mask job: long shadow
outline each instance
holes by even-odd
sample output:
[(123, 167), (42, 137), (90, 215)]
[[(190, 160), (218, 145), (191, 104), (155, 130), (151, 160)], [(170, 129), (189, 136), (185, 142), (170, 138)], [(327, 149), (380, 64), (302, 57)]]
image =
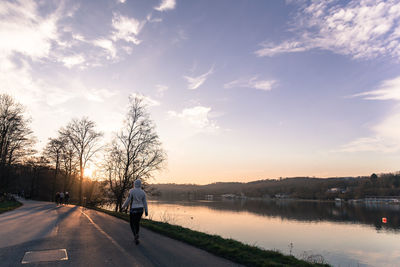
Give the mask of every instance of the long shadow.
[(29, 217), (31, 214), (43, 211), (48, 212), (49, 212), (59, 208), (53, 204), (46, 204), (46, 205), (34, 207), (30, 207), (20, 208), (17, 212), (16, 214), (5, 214), (4, 217), (8, 217), (4, 219), (0, 217), (0, 220), (4, 222), (6, 221), (13, 220), (17, 219), (21, 217)]
[[(57, 218), (54, 223), (52, 223), (40, 230), (35, 236), (39, 237), (30, 240), (22, 243), (7, 247), (0, 248), (0, 266), (22, 266), (21, 261), (26, 251), (34, 250), (51, 249), (55, 249), (62, 248), (62, 242), (58, 241), (59, 235), (50, 235), (54, 229), (58, 226), (65, 220), (69, 218), (79, 207), (77, 206), (70, 207), (60, 206), (55, 207), (51, 207), (51, 211), (57, 210)], [(68, 261), (63, 262), (57, 262), (56, 266), (64, 265), (68, 265)], [(43, 208), (38, 210), (44, 210)]]
[[(57, 224), (58, 224), (65, 220), (74, 212), (80, 207), (78, 206), (73, 206), (72, 208), (68, 209), (68, 211), (62, 213), (60, 212), (58, 213), (58, 217), (56, 223)], [(63, 207), (63, 206), (59, 206), (58, 208), (61, 212)]]
[(156, 260), (156, 257), (154, 257), (154, 250), (151, 251), (145, 247), (145, 246), (141, 244), (141, 245), (136, 246), (136, 247), (146, 259), (150, 261), (154, 266), (164, 266), (164, 265), (160, 263), (160, 262)]

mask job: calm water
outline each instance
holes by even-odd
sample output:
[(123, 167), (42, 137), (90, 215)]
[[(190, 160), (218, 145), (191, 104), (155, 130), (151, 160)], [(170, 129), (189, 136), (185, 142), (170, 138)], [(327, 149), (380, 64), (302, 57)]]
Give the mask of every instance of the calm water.
[[(234, 239), (250, 244), (265, 248), (278, 250), (286, 254), (291, 254), (299, 258), (309, 255), (322, 255), (327, 262), (334, 266), (400, 266), (400, 205), (383, 205), (367, 206), (363, 204), (354, 205), (330, 203), (290, 201), (262, 201), (246, 200), (194, 201), (150, 200), (149, 205), (149, 216), (154, 220), (164, 221), (193, 229)], [(387, 224), (382, 223), (382, 217), (387, 218)]]

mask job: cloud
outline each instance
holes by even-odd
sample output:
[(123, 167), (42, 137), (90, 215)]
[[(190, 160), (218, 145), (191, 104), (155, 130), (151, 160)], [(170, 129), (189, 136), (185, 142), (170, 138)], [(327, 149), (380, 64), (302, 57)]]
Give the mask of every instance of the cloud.
[(152, 14), (149, 14), (146, 16), (146, 20), (151, 23), (155, 23), (162, 22), (162, 19), (160, 18), (154, 18), (153, 19)]
[(157, 91), (157, 96), (161, 97), (165, 94), (163, 93), (168, 90), (168, 86), (159, 84), (156, 85)]
[(104, 102), (111, 97), (117, 94), (107, 89), (87, 89), (83, 91), (86, 99), (93, 102)]
[(162, 0), (159, 6), (153, 8), (156, 10), (161, 12), (163, 11), (172, 10), (174, 9), (176, 5), (176, 1), (174, 0)]
[(272, 43), (264, 43), (262, 44), (263, 48), (256, 51), (256, 55), (261, 57), (266, 56), (274, 56), (278, 54), (285, 53), (298, 52), (302, 52), (307, 50), (311, 48), (309, 47), (308, 47), (303, 43), (296, 41), (286, 41), (278, 45), (276, 45)]
[(199, 87), (207, 80), (208, 76), (212, 74), (213, 72), (213, 67), (211, 67), (211, 69), (207, 72), (201, 75), (196, 77), (184, 76), (184, 77), (188, 83), (188, 89), (189, 89), (193, 90), (198, 88)]
[(68, 56), (61, 59), (61, 60), (66, 67), (68, 68), (72, 68), (73, 66), (80, 65), (85, 62), (85, 59), (83, 55), (75, 55), (71, 56)]
[[(112, 21), (113, 32), (109, 36), (96, 39), (89, 42), (92, 44), (105, 50), (108, 55), (108, 59), (117, 59), (117, 42), (120, 40), (137, 45), (142, 41), (137, 38), (138, 33), (139, 34), (146, 22), (145, 20), (141, 22), (133, 18), (127, 17), (120, 14), (114, 13)], [(120, 48), (128, 54), (131, 54), (132, 48), (125, 45)], [(82, 36), (76, 35), (75, 34), (74, 39), (85, 40)]]
[(214, 121), (209, 120), (211, 109), (211, 107), (199, 106), (195, 106), (195, 107), (183, 109), (181, 112), (172, 111), (168, 111), (168, 116), (178, 118), (194, 127), (199, 130), (209, 132), (214, 132), (218, 130), (219, 128)]
[(257, 56), (274, 56), (278, 54), (285, 53), (300, 52), (313, 49), (319, 49), (328, 50), (338, 54), (348, 55), (354, 58), (366, 59), (387, 56), (400, 59), (400, 11), (400, 5), (395, 1), (362, 1), (354, 0), (347, 2), (335, 1), (316, 1), (306, 5), (301, 4), (292, 24), (294, 25), (290, 30), (294, 33), (295, 37), (278, 44), (267, 42), (261, 44), (262, 48), (255, 52)]
[[(0, 55), (4, 58), (13, 58), (17, 59), (24, 57), (36, 62), (44, 60), (49, 60), (52, 62), (58, 62), (69, 68), (78, 67), (82, 68), (84, 62), (86, 67), (102, 65), (104, 60), (111, 60), (114, 62), (125, 54), (130, 54), (132, 50), (126, 43), (137, 45), (142, 42), (137, 38), (147, 21), (147, 20), (140, 21), (117, 13), (113, 13), (111, 21), (111, 31), (108, 35), (89, 38), (81, 34), (81, 29), (76, 27), (73, 23), (71, 19), (75, 14), (78, 9), (79, 5), (67, 8), (63, 1), (53, 10), (48, 10), (48, 7), (44, 8), (45, 2), (39, 1), (25, 0), (27, 1), (0, 1), (0, 39), (5, 41), (0, 43)], [(76, 51), (85, 51), (84, 54)], [(119, 41), (124, 41), (125, 43), (120, 44)], [(150, 21), (153, 22), (157, 21), (157, 19)]]
[(160, 104), (160, 102), (151, 98), (151, 97), (143, 95), (144, 94), (136, 93), (132, 93), (130, 96), (130, 98), (138, 98), (142, 100), (144, 104), (150, 107), (155, 106), (159, 106)]
[(255, 76), (249, 79), (241, 79), (235, 80), (225, 84), (223, 88), (232, 88), (241, 87), (248, 88), (252, 88), (260, 90), (268, 91), (272, 90), (273, 85), (276, 84), (276, 80), (258, 80), (258, 76)]
[(112, 59), (116, 58), (116, 54), (117, 54), (116, 48), (114, 44), (111, 40), (107, 39), (98, 39), (91, 42), (94, 44), (94, 45), (104, 49), (105, 50), (106, 50)]
[(80, 34), (76, 34), (72, 33), (72, 38), (74, 39), (82, 42), (86, 42), (86, 41), (85, 37)]
[[(365, 137), (361, 137), (346, 144), (341, 147), (340, 151), (348, 152), (367, 151), (390, 152), (394, 152), (400, 150), (400, 103), (398, 103), (391, 113), (379, 123), (371, 127), (372, 135)], [(353, 97), (362, 97), (366, 100), (391, 100), (400, 101), (400, 76), (393, 79), (384, 81), (381, 84), (378, 89), (354, 95)]]
[(400, 101), (400, 76), (390, 80), (389, 80), (382, 82), (381, 86), (376, 90), (369, 91), (353, 95), (353, 97), (363, 97), (364, 99), (371, 100), (395, 100)]
[(119, 14), (114, 14), (114, 16), (112, 20), (112, 25), (115, 30), (110, 38), (114, 41), (123, 40), (127, 42), (130, 42), (137, 45), (141, 42), (137, 37), (137, 36), (140, 32), (144, 26), (145, 22), (141, 22), (133, 18), (126, 17)]
[(7, 58), (2, 58), (0, 55), (0, 90), (2, 90), (2, 93), (6, 93), (10, 94), (18, 99), (22, 104), (27, 105), (35, 102), (40, 100), (43, 96), (41, 92), (42, 90), (43, 83), (41, 80), (35, 79), (31, 73), (31, 69), (29, 64), (24, 60), (22, 60), (21, 64), (17, 65), (11, 60)]
[(349, 144), (342, 145), (340, 149), (336, 151), (339, 152), (393, 152), (395, 151), (400, 147), (396, 146), (385, 144), (384, 140), (378, 137), (362, 137), (348, 143)]
[(28, 0), (26, 1), (11, 2), (3, 1), (0, 4), (0, 14), (1, 18), (0, 23), (0, 39), (3, 40), (0, 44), (0, 54), (7, 57), (13, 56), (15, 54), (21, 54), (35, 60), (49, 57), (51, 52), (53, 43), (57, 43), (59, 40), (57, 29), (57, 25), (60, 15), (56, 12), (53, 13), (43, 18), (39, 13), (37, 4), (33, 1)]
[(369, 151), (386, 153), (395, 152), (400, 150), (400, 107), (398, 106), (394, 112), (394, 114), (391, 114), (384, 119), (379, 123), (371, 128), (372, 134), (371, 136), (363, 137), (358, 138), (344, 145), (342, 145), (339, 151), (346, 152), (364, 152)]

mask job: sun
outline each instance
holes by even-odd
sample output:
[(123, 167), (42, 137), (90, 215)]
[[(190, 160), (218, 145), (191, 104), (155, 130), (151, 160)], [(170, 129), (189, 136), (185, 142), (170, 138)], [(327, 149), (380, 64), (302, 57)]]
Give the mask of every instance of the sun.
[(94, 166), (89, 166), (85, 168), (84, 173), (84, 174), (86, 177), (93, 178), (94, 175), (96, 171), (93, 167)]

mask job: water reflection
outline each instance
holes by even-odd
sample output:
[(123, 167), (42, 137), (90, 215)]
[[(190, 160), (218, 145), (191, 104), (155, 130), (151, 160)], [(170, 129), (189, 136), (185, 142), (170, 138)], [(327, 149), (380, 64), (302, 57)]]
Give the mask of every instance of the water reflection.
[[(272, 200), (263, 201), (257, 200), (245, 200), (223, 199), (218, 201), (196, 200), (175, 200), (157, 199), (158, 202), (168, 204), (174, 204), (178, 203), (184, 206), (203, 206), (215, 210), (223, 210), (237, 212), (241, 212), (245, 211), (264, 216), (273, 217), (278, 217), (282, 219), (293, 220), (305, 222), (313, 222), (324, 221), (362, 224), (372, 226), (377, 230), (392, 231), (398, 233), (400, 230), (400, 205), (392, 204), (377, 204), (357, 203), (353, 204), (329, 202), (305, 201), (283, 200), (274, 201)], [(386, 218), (386, 223), (382, 223), (382, 218)]]
[[(154, 220), (166, 221), (196, 230), (239, 240), (246, 243), (259, 246), (268, 249), (277, 249), (287, 254), (291, 253), (297, 257), (304, 255), (322, 255), (327, 262), (335, 266), (399, 266), (400, 259), (399, 224), (399, 206), (393, 205), (368, 205), (360, 204), (354, 205), (325, 202), (290, 201), (224, 200), (215, 201), (162, 200), (158, 199), (149, 201), (150, 214)], [(387, 224), (382, 223), (382, 217), (387, 218)]]

